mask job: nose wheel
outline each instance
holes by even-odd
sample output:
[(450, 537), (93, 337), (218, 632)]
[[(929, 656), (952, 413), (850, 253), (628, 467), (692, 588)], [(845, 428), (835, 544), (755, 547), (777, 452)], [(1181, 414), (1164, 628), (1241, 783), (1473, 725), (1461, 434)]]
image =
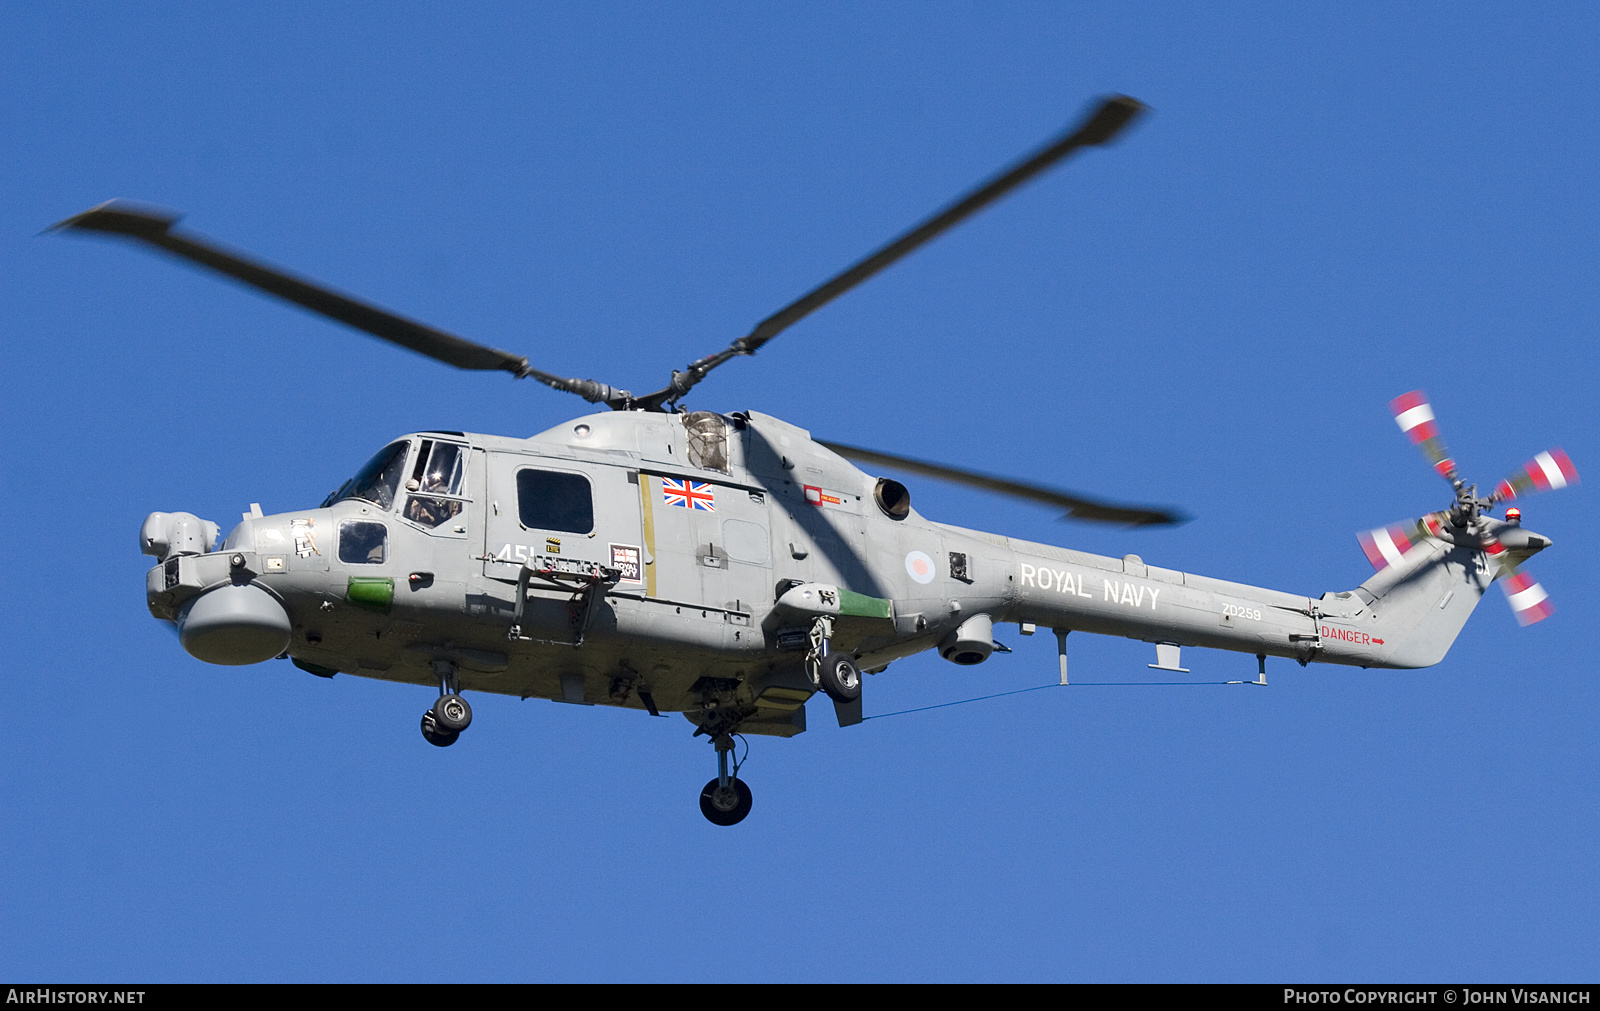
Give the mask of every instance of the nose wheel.
[(732, 769), (730, 773), (730, 760), (734, 747), (732, 735), (724, 733), (715, 736), (712, 743), (716, 749), (718, 762), (718, 776), (706, 784), (700, 794), (700, 809), (708, 821), (720, 826), (729, 826), (739, 823), (749, 814), (753, 804), (753, 795), (748, 785), (736, 777), (742, 761), (736, 758), (731, 759)]
[(444, 731), (437, 724), (432, 710), (428, 710), (421, 717), (421, 732), (427, 742), (437, 747), (447, 747), (455, 743), (459, 736), (459, 731)]
[(430, 744), (439, 747), (446, 747), (455, 743), (461, 732), (471, 725), (472, 715), (470, 705), (458, 693), (455, 663), (448, 661), (434, 661), (433, 668), (440, 681), (440, 695), (434, 706), (424, 713), (421, 719), (421, 733)]

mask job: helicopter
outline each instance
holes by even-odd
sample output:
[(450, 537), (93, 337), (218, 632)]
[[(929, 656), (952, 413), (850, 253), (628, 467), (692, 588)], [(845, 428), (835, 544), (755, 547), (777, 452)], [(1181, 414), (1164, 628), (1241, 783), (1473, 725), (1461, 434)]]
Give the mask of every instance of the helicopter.
[(1559, 448), (1540, 454), (1484, 497), (1456, 471), (1426, 396), (1415, 390), (1390, 404), (1398, 424), (1454, 491), (1447, 509), (1358, 535), (1377, 573), (1358, 587), (1314, 598), (1158, 567), (1131, 553), (1118, 559), (935, 522), (913, 509), (911, 487), (881, 472), (953, 482), (1062, 509), (1066, 518), (1134, 527), (1184, 523), (1178, 510), (1113, 501), (817, 438), (791, 423), (754, 411), (689, 410), (682, 401), (720, 365), (756, 352), (789, 327), (1081, 150), (1109, 145), (1146, 111), (1138, 100), (1116, 94), (1097, 102), (1080, 123), (898, 237), (645, 394), (537, 370), (524, 358), (403, 317), (176, 227), (178, 214), (113, 200), (50, 227), (135, 241), (453, 367), (527, 377), (605, 408), (526, 438), (447, 431), (415, 431), (392, 440), (318, 506), (266, 516), (255, 504), (224, 538), (220, 525), (187, 512), (152, 512), (140, 529), (150, 615), (173, 626), (186, 652), (209, 664), (248, 665), (281, 658), (316, 676), (352, 675), (436, 688), (438, 697), (419, 719), (423, 738), (438, 748), (454, 745), (473, 720), (466, 691), (683, 715), (714, 747), (718, 773), (700, 790), (700, 811), (717, 826), (742, 822), (754, 804), (734, 743), (745, 735), (790, 737), (805, 731), (807, 702), (825, 694), (841, 727), (863, 722), (863, 677), (930, 648), (955, 665), (977, 666), (999, 651), (996, 624), (1055, 633), (1061, 684), (1068, 683), (1066, 639), (1072, 631), (1124, 637), (1155, 644), (1156, 670), (1181, 672), (1184, 646), (1253, 653), (1264, 685), (1267, 657), (1365, 667), (1410, 669), (1439, 663), (1491, 583), (1500, 582), (1519, 621), (1528, 625), (1552, 613), (1547, 593), (1518, 567), (1552, 541), (1522, 527), (1516, 507), (1494, 519), (1499, 504), (1578, 482), (1576, 468)]

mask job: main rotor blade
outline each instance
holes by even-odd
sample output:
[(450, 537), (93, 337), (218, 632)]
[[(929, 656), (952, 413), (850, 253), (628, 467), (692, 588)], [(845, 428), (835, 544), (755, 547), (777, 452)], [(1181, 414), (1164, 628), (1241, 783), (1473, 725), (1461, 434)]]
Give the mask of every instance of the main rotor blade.
[(753, 330), (726, 349), (691, 363), (684, 372), (676, 373), (670, 386), (640, 401), (675, 401), (701, 380), (713, 368), (735, 356), (752, 354), (788, 327), (893, 264), (1066, 158), (1080, 148), (1108, 144), (1147, 107), (1131, 97), (1118, 95), (1106, 98), (1080, 126), (954, 202), (896, 239), (757, 324)]
[(508, 371), (520, 375), (527, 367), (527, 359), (500, 350), (480, 345), (337, 292), (313, 280), (296, 277), (278, 268), (221, 247), (199, 235), (176, 233), (172, 227), (180, 218), (175, 214), (112, 201), (51, 226), (51, 230), (91, 231), (134, 238), (170, 254), (198, 264), (357, 329), (463, 369)]
[(95, 232), (135, 239), (172, 255), (193, 262), (356, 329), (465, 370), (504, 370), (519, 378), (527, 377), (594, 402), (611, 403), (628, 399), (630, 395), (594, 381), (563, 378), (531, 368), (525, 357), (476, 343), (348, 296), (310, 279), (301, 278), (239, 252), (228, 250), (197, 234), (174, 232), (179, 214), (113, 200), (51, 226), (47, 231), (65, 230)]
[(1183, 524), (1192, 518), (1175, 510), (1149, 506), (1122, 505), (1089, 498), (1058, 489), (1025, 483), (923, 461), (821, 440), (814, 440), (841, 456), (859, 462), (986, 490), (1066, 509), (1061, 518), (1113, 523), (1134, 526)]
[(1032, 179), (1081, 147), (1105, 145), (1146, 108), (1136, 100), (1123, 95), (1107, 98), (1081, 126), (983, 185), (835, 277), (831, 279), (759, 323), (750, 333), (736, 342), (742, 352), (751, 354), (787, 327), (871, 277)]

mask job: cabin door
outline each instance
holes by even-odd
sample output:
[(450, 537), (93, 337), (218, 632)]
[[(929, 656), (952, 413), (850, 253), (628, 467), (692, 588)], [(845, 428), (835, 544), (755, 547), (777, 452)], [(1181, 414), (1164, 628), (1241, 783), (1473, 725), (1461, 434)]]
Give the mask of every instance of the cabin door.
[(532, 558), (538, 568), (580, 571), (596, 564), (621, 570), (620, 588), (638, 590), (644, 585), (639, 473), (622, 467), (517, 453), (495, 452), (489, 455), (488, 499), (485, 524), (484, 574), (501, 581), (515, 582), (524, 563)]

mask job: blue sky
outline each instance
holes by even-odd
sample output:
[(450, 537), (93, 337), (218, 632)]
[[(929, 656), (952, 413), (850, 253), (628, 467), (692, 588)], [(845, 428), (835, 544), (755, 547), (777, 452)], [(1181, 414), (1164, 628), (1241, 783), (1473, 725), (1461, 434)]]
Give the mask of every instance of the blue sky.
[[(460, 373), (127, 247), (35, 232), (112, 196), (186, 210), (190, 227), (560, 373), (649, 389), (1074, 120), (1094, 96), (1120, 90), (1155, 110), (1113, 150), (1089, 152), (702, 384), (694, 407), (770, 412), (828, 438), (1192, 512), (1185, 528), (1142, 533), (1064, 524), (1029, 506), (916, 481), (918, 509), (939, 520), (1315, 595), (1368, 577), (1354, 532), (1445, 506), (1448, 493), (1388, 418), (1390, 397), (1426, 388), (1464, 472), (1486, 485), (1552, 444), (1596, 470), (1597, 16), (1585, 5), (1343, 5), (1321, 13), (1271, 4), (1187, 12), (1172, 4), (831, 5), (13, 6), (0, 16), (0, 249), (3, 291), (8, 745), (0, 759), (0, 971), (9, 978), (168, 980), (1571, 980), (1599, 971), (1594, 636), (1596, 536), (1584, 487), (1526, 503), (1526, 523), (1557, 543), (1528, 567), (1555, 598), (1554, 618), (1521, 630), (1493, 590), (1443, 664), (1407, 673), (1273, 663), (1269, 687), (1110, 687), (1044, 691), (840, 728), (818, 707), (801, 738), (752, 740), (753, 815), (734, 831), (708, 826), (694, 804), (713, 757), (682, 720), (485, 696), (461, 745), (430, 749), (414, 729), (428, 691), (268, 665), (218, 669), (191, 659), (144, 610), (136, 530), (147, 511), (184, 509), (228, 524), (254, 500), (271, 512), (313, 504), (393, 435), (426, 427), (528, 435), (584, 412), (582, 401), (492, 374)], [(969, 670), (921, 656), (868, 681), (869, 715), (1049, 682), (1054, 642), (1011, 631), (1012, 653)], [(1148, 645), (1075, 635), (1073, 675), (1088, 682), (1145, 678)], [(1196, 681), (1252, 676), (1252, 657), (1186, 650)]]

